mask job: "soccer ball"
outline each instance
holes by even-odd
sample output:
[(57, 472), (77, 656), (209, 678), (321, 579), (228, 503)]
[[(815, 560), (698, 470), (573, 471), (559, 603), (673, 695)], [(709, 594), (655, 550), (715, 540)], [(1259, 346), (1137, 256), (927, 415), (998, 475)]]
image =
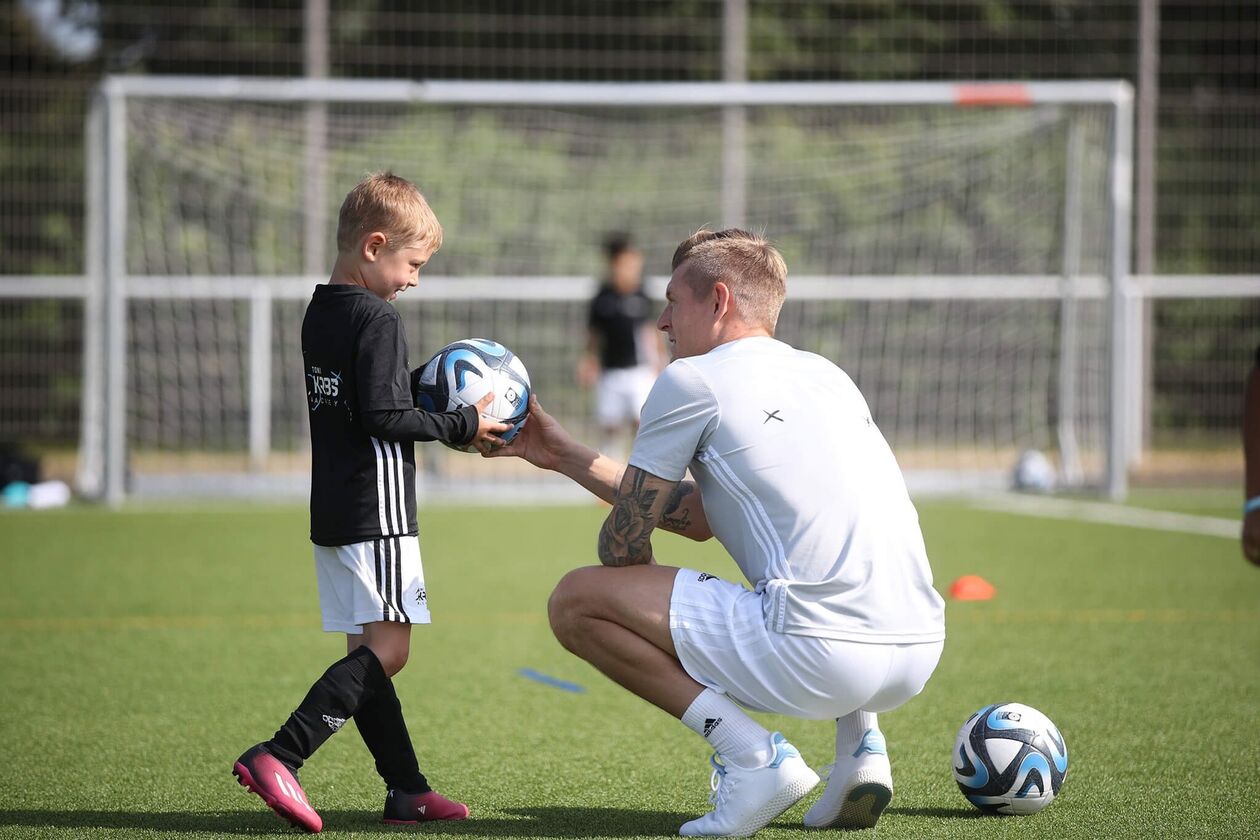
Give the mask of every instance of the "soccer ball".
[(1012, 471), (1011, 478), (1012, 487), (1016, 490), (1028, 492), (1046, 493), (1055, 490), (1055, 468), (1044, 454), (1037, 450), (1029, 449), (1021, 453)]
[[(443, 348), (422, 367), (412, 372), (412, 390), (416, 406), (424, 410), (444, 412), (475, 404), (489, 392), (494, 392), (494, 399), (483, 412), (487, 415), (513, 427), (498, 437), (510, 442), (525, 424), (528, 414), (528, 402), (531, 388), (529, 375), (522, 361), (503, 345), (489, 339), (471, 338), (454, 342)], [(474, 451), (472, 447), (463, 447), (446, 444), (459, 451)]]
[(1028, 706), (1016, 703), (1001, 703), (984, 707), (969, 718), (959, 731), (954, 748), (954, 777), (965, 798), (987, 813), (1023, 815), (1037, 812), (1054, 800), (1064, 780), (1068, 767), (1068, 757), (1065, 742), (1057, 727), (1042, 713)]

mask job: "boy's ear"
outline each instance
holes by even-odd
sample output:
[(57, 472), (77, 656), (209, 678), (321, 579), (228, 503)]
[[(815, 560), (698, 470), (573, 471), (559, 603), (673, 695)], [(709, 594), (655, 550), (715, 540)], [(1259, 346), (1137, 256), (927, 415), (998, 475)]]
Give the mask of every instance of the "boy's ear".
[(367, 234), (363, 241), (361, 251), (361, 256), (368, 261), (375, 261), (384, 248), (388, 240), (386, 236), (378, 231)]

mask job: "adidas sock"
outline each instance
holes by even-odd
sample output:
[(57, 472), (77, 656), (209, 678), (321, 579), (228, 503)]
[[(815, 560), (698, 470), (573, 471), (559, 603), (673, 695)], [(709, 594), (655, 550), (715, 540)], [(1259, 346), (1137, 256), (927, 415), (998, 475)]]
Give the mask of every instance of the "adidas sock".
[(706, 687), (682, 715), (682, 722), (709, 742), (724, 761), (749, 769), (767, 766), (773, 756), (773, 749), (770, 743), (771, 733), (751, 718), (727, 696)]
[(853, 757), (867, 731), (873, 729), (879, 732), (878, 718), (875, 713), (858, 710), (836, 720), (836, 757), (837, 761)]
[(368, 647), (361, 646), (332, 665), (311, 687), (299, 706), (264, 747), (295, 771), (334, 733), (352, 716), (365, 700), (382, 687), (388, 680), (378, 659)]
[(377, 771), (389, 789), (411, 794), (422, 794), (431, 790), (424, 775), (420, 772), (417, 759), (392, 680), (387, 678), (382, 687), (365, 700), (352, 718), (362, 738), (375, 760)]

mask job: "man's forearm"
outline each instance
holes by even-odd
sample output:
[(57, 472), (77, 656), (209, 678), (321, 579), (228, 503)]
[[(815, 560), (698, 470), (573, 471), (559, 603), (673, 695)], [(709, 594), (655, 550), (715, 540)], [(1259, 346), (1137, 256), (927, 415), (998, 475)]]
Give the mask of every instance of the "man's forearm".
[(556, 471), (571, 479), (602, 500), (611, 504), (615, 501), (625, 465), (589, 447), (575, 442), (556, 467)]

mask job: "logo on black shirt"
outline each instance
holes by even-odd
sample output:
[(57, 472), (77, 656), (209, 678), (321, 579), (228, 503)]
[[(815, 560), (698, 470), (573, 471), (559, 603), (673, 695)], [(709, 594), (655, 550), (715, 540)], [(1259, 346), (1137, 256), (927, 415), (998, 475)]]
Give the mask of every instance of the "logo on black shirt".
[(340, 373), (332, 371), (326, 372), (317, 366), (312, 366), (308, 369), (307, 378), (308, 403), (312, 412), (325, 405), (335, 407), (342, 404), (342, 377)]

